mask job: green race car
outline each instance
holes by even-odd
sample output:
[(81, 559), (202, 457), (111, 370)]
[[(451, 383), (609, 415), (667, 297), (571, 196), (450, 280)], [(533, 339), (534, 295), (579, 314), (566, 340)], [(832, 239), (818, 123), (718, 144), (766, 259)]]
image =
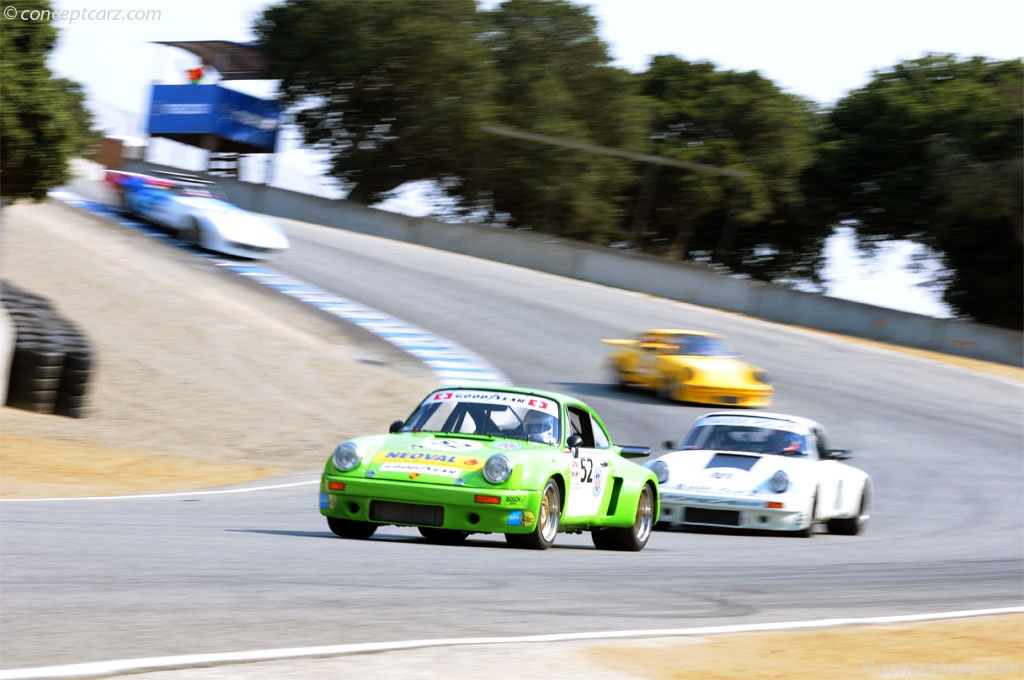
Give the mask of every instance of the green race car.
[(651, 470), (628, 459), (649, 456), (648, 447), (614, 446), (598, 414), (580, 400), (558, 393), (520, 388), (452, 387), (430, 392), (407, 420), (393, 423), (388, 434), (364, 436), (341, 442), (326, 463), (320, 486), (320, 509), (333, 533), (344, 538), (369, 539), (380, 525), (414, 526), (430, 541), (455, 545), (474, 533), (502, 533), (510, 546), (543, 550), (552, 546), (559, 532), (590, 531), (594, 545), (600, 549), (638, 551), (645, 547), (659, 513), (657, 478)]

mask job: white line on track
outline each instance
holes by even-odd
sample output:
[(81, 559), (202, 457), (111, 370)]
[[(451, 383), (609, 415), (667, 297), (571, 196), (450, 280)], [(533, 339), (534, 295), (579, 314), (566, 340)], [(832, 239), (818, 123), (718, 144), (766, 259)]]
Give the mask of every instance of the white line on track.
[(152, 499), (157, 498), (242, 493), (254, 492), (315, 484), (319, 483), (319, 478), (300, 482), (252, 487), (203, 491), (193, 491), (166, 493), (108, 496), (60, 498), (16, 499), (0, 499), (0, 503), (29, 502), (93, 501), (102, 500)]
[(0, 671), (0, 680), (27, 680), (39, 678), (62, 678), (106, 675), (120, 673), (162, 670), (220, 664), (384, 652), (417, 648), (497, 644), (566, 642), (571, 641), (634, 638), (677, 637), (820, 628), (859, 625), (908, 623), (1024, 612), (1024, 606), (994, 609), (972, 610), (925, 614), (858, 618), (841, 618), (806, 621), (733, 625), (692, 628), (573, 633), (527, 636), (431, 639), (294, 648), (288, 648), (141, 658)]

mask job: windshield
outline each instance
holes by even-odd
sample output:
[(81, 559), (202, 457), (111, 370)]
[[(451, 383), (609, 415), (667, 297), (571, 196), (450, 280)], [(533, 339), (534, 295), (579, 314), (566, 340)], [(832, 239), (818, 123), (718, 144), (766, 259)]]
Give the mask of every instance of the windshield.
[(561, 440), (560, 413), (559, 403), (547, 398), (510, 392), (479, 390), (441, 390), (433, 393), (425, 399), (403, 426), (402, 431), (475, 434), (519, 439), (554, 444)]
[(717, 450), (803, 456), (808, 454), (810, 450), (805, 436), (790, 428), (788, 423), (778, 421), (759, 425), (744, 425), (720, 423), (716, 424), (704, 424), (693, 429), (682, 445), (683, 449)]
[(677, 346), (676, 354), (689, 356), (728, 357), (735, 357), (739, 355), (722, 338), (684, 334), (678, 334), (666, 338), (665, 342)]

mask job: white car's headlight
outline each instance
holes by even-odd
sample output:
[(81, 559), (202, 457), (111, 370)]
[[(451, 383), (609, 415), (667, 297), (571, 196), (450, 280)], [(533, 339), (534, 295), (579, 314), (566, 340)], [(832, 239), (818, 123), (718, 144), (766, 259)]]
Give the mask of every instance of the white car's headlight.
[(499, 453), (491, 456), (486, 462), (482, 471), (485, 480), (493, 484), (497, 484), (505, 482), (510, 476), (512, 471), (512, 465), (507, 457), (503, 454)]
[(782, 470), (778, 470), (771, 476), (770, 485), (773, 490), (778, 493), (783, 493), (788, 489), (789, 483), (788, 475)]
[(352, 441), (345, 441), (338, 445), (335, 449), (332, 456), (332, 464), (338, 471), (345, 472), (352, 470), (360, 464), (362, 458), (362, 454), (357, 444)]
[(656, 476), (659, 483), (664, 484), (668, 482), (669, 478), (669, 467), (664, 461), (659, 460), (653, 461), (647, 464), (648, 468), (653, 471)]

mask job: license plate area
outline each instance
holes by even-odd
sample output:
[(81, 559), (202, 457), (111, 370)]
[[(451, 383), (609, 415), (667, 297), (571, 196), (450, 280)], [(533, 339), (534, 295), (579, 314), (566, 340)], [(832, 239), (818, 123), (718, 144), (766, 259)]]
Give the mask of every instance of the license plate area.
[(394, 524), (441, 527), (444, 523), (444, 508), (440, 506), (425, 505), (384, 501), (371, 501), (369, 516), (371, 521)]
[(733, 527), (740, 527), (740, 515), (739, 511), (686, 507), (684, 514), (684, 523), (711, 525)]

